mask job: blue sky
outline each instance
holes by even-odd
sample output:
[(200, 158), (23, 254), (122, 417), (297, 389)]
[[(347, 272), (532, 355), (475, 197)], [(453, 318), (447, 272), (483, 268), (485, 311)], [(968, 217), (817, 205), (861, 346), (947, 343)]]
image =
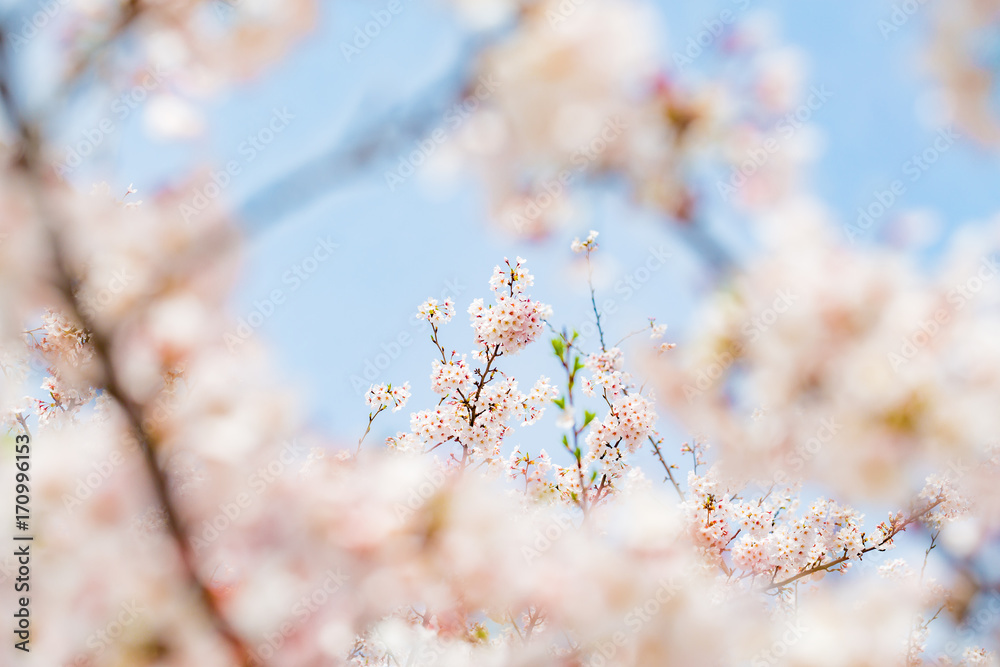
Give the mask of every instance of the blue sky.
[[(414, 178), (390, 193), (379, 168), (364, 169), (307, 201), (265, 201), (283, 215), (262, 214), (260, 194), (273, 181), (334, 145), (356, 137), (372, 119), (413, 104), (429, 86), (448, 81), (467, 64), (460, 60), (468, 37), (443, 7), (403, 0), (403, 9), (373, 42), (348, 62), (340, 47), (384, 2), (325, 3), (320, 25), (284, 61), (254, 80), (230, 89), (205, 104), (209, 131), (196, 141), (162, 142), (148, 138), (139, 113), (125, 118), (96, 157), (71, 176), (81, 186), (107, 179), (120, 191), (132, 182), (146, 195), (178, 181), (191, 166), (241, 161), (241, 172), (223, 194), (248, 229), (246, 272), (231, 304), (234, 317), (248, 317), (257, 301), (279, 288), (287, 298), (256, 332), (273, 348), (282, 378), (301, 387), (310, 424), (349, 443), (365, 429), (367, 409), (351, 381), (383, 353), (394, 358), (375, 380), (413, 383), (413, 409), (429, 405), (430, 342), (411, 318), (421, 300), (451, 290), (463, 312), (470, 299), (487, 296), (489, 271), (505, 256), (523, 255), (537, 276), (533, 295), (555, 306), (554, 323), (580, 326), (588, 317), (588, 293), (578, 274), (566, 271), (574, 259), (567, 246), (572, 237), (593, 228), (601, 231), (602, 250), (616, 262), (601, 293), (618, 298), (620, 309), (608, 324), (613, 340), (654, 316), (670, 326), (667, 339), (682, 340), (690, 333), (686, 324), (707, 283), (698, 261), (659, 216), (633, 208), (613, 191), (593, 191), (587, 216), (572, 229), (542, 243), (511, 240), (487, 227), (482, 189), (470, 178), (446, 193), (428, 193)], [(746, 10), (770, 14), (783, 41), (806, 53), (809, 84), (826, 85), (834, 95), (811, 119), (825, 136), (825, 150), (814, 166), (810, 186), (846, 222), (901, 173), (908, 158), (930, 145), (938, 129), (921, 122), (918, 108), (925, 106), (931, 81), (921, 72), (919, 48), (928, 31), (923, 8), (898, 31), (884, 37), (877, 22), (889, 18), (893, 4), (882, 0), (844, 0), (834, 3), (759, 0)], [(988, 218), (997, 207), (992, 186), (999, 175), (993, 155), (961, 141), (901, 197), (899, 210), (929, 208), (938, 212), (947, 227)], [(667, 39), (661, 54), (664, 61), (708, 20), (744, 4), (727, 0), (693, 3), (655, 2)], [(627, 299), (613, 288), (645, 261), (652, 249), (671, 253), (672, 261)], [(529, 386), (540, 373), (555, 378), (557, 369), (544, 344), (512, 360), (511, 371)], [(253, 160), (246, 160), (239, 145), (266, 125), (277, 108), (295, 116)], [(295, 289), (283, 277), (328, 238), (339, 248)], [(66, 136), (69, 140), (107, 112), (106, 100), (85, 100)], [(472, 335), (463, 315), (445, 330), (446, 346), (468, 350)], [(407, 409), (376, 424), (373, 440), (407, 427)], [(724, 227), (737, 222), (716, 200), (709, 207)], [(552, 416), (539, 429), (551, 437)], [(712, 65), (709, 55), (694, 66)]]

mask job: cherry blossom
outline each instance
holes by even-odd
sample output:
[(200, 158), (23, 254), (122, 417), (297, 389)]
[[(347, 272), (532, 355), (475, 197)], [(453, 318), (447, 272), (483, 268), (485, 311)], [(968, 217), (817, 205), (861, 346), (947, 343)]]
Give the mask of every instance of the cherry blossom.
[(393, 387), (391, 384), (381, 384), (373, 385), (366, 396), (366, 403), (376, 411), (380, 411), (391, 406), (393, 413), (405, 407), (410, 395), (410, 387), (408, 382), (400, 386)]
[(494, 304), (484, 305), (483, 299), (474, 299), (468, 310), (478, 344), (488, 349), (515, 354), (528, 344), (536, 340), (543, 330), (545, 319), (551, 315), (551, 308), (528, 297), (523, 291), (533, 283), (533, 276), (522, 268), (524, 261), (518, 258), (514, 265), (505, 260), (506, 269), (497, 266), (489, 284), (496, 295)]
[[(431, 326), (423, 381), (376, 382), (352, 404), (361, 438), (319, 428), (303, 406), (324, 399), (283, 382), (264, 341), (240, 335), (229, 308), (242, 266), (241, 227), (213, 203), (191, 224), (182, 219), (183, 191), (80, 186), (64, 180), (58, 110), (119, 80), (163, 76), (148, 113), (152, 129), (177, 137), (201, 127), (191, 101), (262, 71), (315, 25), (315, 2), (263, 0), (249, 3), (73, 2), (59, 13), (52, 54), (62, 83), (25, 104), (5, 56), (0, 72), (6, 132), (0, 151), (0, 414), (13, 449), (31, 442), (32, 564), (32, 658), (37, 665), (597, 665), (996, 666), (995, 554), (1000, 526), (998, 294), (994, 274), (999, 237), (992, 227), (954, 233), (927, 268), (892, 246), (865, 243), (804, 185), (812, 152), (807, 126), (752, 175), (739, 171), (748, 149), (775, 138), (777, 124), (808, 97), (802, 56), (751, 17), (723, 27), (713, 49), (722, 66), (664, 59), (651, 8), (631, 0), (446, 2), (478, 33), (462, 92), (482, 86), (476, 108), (439, 154), (479, 176), (488, 209), (515, 237), (555, 235), (558, 251), (522, 246), (546, 268), (537, 285), (523, 258), (481, 265), (482, 295), (467, 307), (471, 332), (454, 322), (457, 298), (426, 299), (415, 317)], [(627, 234), (571, 236), (585, 227), (578, 196), (597, 179), (615, 184), (628, 205), (663, 218), (666, 230), (685, 232), (709, 261), (674, 343), (662, 343), (668, 325), (601, 310), (595, 267)], [(988, 94), (994, 76), (973, 39), (996, 21), (993, 4), (962, 1), (928, 8), (931, 72), (944, 86), (945, 112), (989, 148), (998, 124)], [(556, 270), (571, 261), (586, 263), (591, 313), (580, 323), (530, 296), (557, 291)], [(724, 173), (716, 192), (749, 241), (736, 258), (711, 242), (716, 210), (702, 206), (705, 166)], [(0, 460), (4, 480), (23, 472), (13, 454)], [(0, 558), (7, 595), (16, 563)], [(364, 142), (351, 155), (381, 154)]]

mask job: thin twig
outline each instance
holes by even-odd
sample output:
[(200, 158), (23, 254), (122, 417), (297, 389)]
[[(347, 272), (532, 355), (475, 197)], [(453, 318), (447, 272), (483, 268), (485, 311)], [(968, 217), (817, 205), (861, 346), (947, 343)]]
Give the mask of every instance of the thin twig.
[[(770, 590), (783, 587), (807, 576), (828, 570), (854, 558), (846, 555), (827, 563), (814, 566), (784, 580), (770, 584), (763, 590)], [(938, 506), (944, 500), (940, 498), (917, 514), (912, 515), (896, 528), (877, 544), (861, 550), (857, 557), (880, 548), (889, 542), (909, 525), (915, 522)]]
[(657, 443), (652, 436), (648, 436), (649, 440), (653, 446), (655, 452), (666, 472), (670, 481), (678, 494), (681, 501), (685, 501), (685, 496), (680, 486), (673, 475), (671, 466), (667, 464)]
[(588, 285), (590, 289), (591, 301), (596, 320), (596, 324), (598, 331), (602, 351), (606, 351), (605, 339), (601, 323), (601, 316), (596, 303), (596, 294), (593, 282), (591, 258), (590, 260), (591, 251), (588, 247), (586, 257), (588, 272)]

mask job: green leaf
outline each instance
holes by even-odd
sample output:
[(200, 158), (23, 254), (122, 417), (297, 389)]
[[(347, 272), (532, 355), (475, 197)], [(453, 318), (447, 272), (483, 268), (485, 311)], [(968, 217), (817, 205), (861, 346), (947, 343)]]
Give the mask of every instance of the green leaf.
[(562, 359), (565, 351), (565, 347), (563, 342), (561, 338), (553, 338), (551, 342), (555, 353), (558, 358)]
[(589, 411), (585, 411), (585, 418), (583, 426), (586, 427), (592, 421), (596, 418), (596, 413)]
[(566, 401), (565, 397), (561, 397), (556, 399), (552, 399), (555, 404), (561, 408), (559, 409), (565, 410), (566, 405)]
[(569, 447), (568, 436), (564, 434), (562, 438), (562, 441), (564, 445), (568, 450)]
[(580, 356), (576, 356), (574, 360), (574, 370), (573, 368), (574, 373), (584, 368), (585, 367), (582, 361)]
[(574, 452), (574, 455), (577, 460), (581, 459), (582, 453), (581, 447), (577, 446)]
[(592, 472), (590, 481), (591, 483), (595, 481), (598, 473), (597, 472), (596, 470)]

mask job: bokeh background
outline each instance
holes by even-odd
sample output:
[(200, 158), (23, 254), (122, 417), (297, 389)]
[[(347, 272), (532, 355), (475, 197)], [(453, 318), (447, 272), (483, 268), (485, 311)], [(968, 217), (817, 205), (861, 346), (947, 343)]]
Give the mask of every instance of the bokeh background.
[[(412, 315), (425, 297), (451, 294), (462, 310), (485, 291), (489, 271), (505, 256), (523, 255), (536, 275), (535, 295), (554, 306), (554, 323), (575, 327), (591, 319), (584, 268), (569, 250), (570, 239), (596, 229), (607, 252), (594, 268), (598, 293), (615, 298), (620, 307), (607, 324), (615, 340), (654, 317), (670, 326), (667, 339), (680, 341), (693, 334), (689, 317), (714, 275), (664, 215), (637, 207), (612, 183), (588, 188), (570, 224), (543, 240), (521, 240), (485, 223), (482, 187), (475, 177), (461, 173), (447, 179), (430, 167), (391, 190), (384, 176), (419, 140), (403, 127), (414, 116), (430, 127), (444, 125), (444, 114), (457, 99), (479, 35), (461, 24), (450, 7), (402, 0), (402, 9), (360, 53), (345, 55), (344, 46), (385, 2), (323, 2), (315, 28), (283, 60), (250, 81), (223, 89), (207, 100), (187, 100), (197, 130), (182, 140), (154, 132), (158, 90), (128, 114), (68, 178), (82, 189), (105, 180), (119, 193), (134, 183), (139, 197), (182, 184), (193, 168), (216, 169), (235, 159), (242, 169), (219, 197), (247, 230), (246, 264), (231, 309), (236, 318), (248, 318), (275, 288), (288, 296), (253, 332), (274, 349), (279, 371), (302, 391), (304, 413), (316, 428), (352, 443), (367, 422), (362, 393), (371, 382), (412, 382), (417, 405), (428, 401), (429, 343)], [(802, 88), (824, 87), (832, 96), (810, 115), (802, 143), (809, 155), (805, 180), (846, 226), (894, 179), (901, 178), (906, 162), (932, 144), (947, 118), (925, 60), (929, 13), (923, 5), (901, 26), (887, 30), (895, 5), (887, 1), (846, 0), (836, 3), (725, 0), (699, 3), (647, 2), (663, 40), (661, 60), (669, 68), (694, 37), (725, 10), (788, 46), (785, 55), (801, 69)], [(904, 244), (930, 264), (940, 243), (965, 225), (983, 224), (996, 207), (995, 183), (1000, 175), (994, 156), (961, 138), (934, 163), (857, 243)], [(726, 205), (714, 184), (720, 175), (707, 166), (699, 195), (705, 222), (735, 257), (751, 253), (738, 211)], [(398, 131), (381, 154), (297, 187), (304, 166), (385, 133)], [(60, 120), (68, 146), (109, 113), (115, 97), (73, 99)], [(294, 289), (284, 276), (313, 251), (319, 237), (337, 243), (337, 253)], [(42, 92), (54, 82), (46, 76), (46, 40), (61, 38), (57, 32), (31, 40), (26, 55), (33, 87)], [(251, 160), (239, 147), (268, 123), (276, 109), (286, 109), (294, 118)], [(727, 67), (725, 34), (711, 43), (685, 70), (694, 77)], [(651, 247), (670, 253), (672, 259), (637, 290), (622, 288), (622, 282), (647, 260)], [(526, 351), (513, 367), (553, 368), (544, 348)], [(471, 331), (456, 320), (446, 333), (446, 346), (468, 349)], [(405, 411), (378, 423), (376, 437), (407, 429)], [(9, 11), (31, 17), (39, 8), (29, 2), (7, 3)], [(233, 11), (220, 0), (213, 11)]]

